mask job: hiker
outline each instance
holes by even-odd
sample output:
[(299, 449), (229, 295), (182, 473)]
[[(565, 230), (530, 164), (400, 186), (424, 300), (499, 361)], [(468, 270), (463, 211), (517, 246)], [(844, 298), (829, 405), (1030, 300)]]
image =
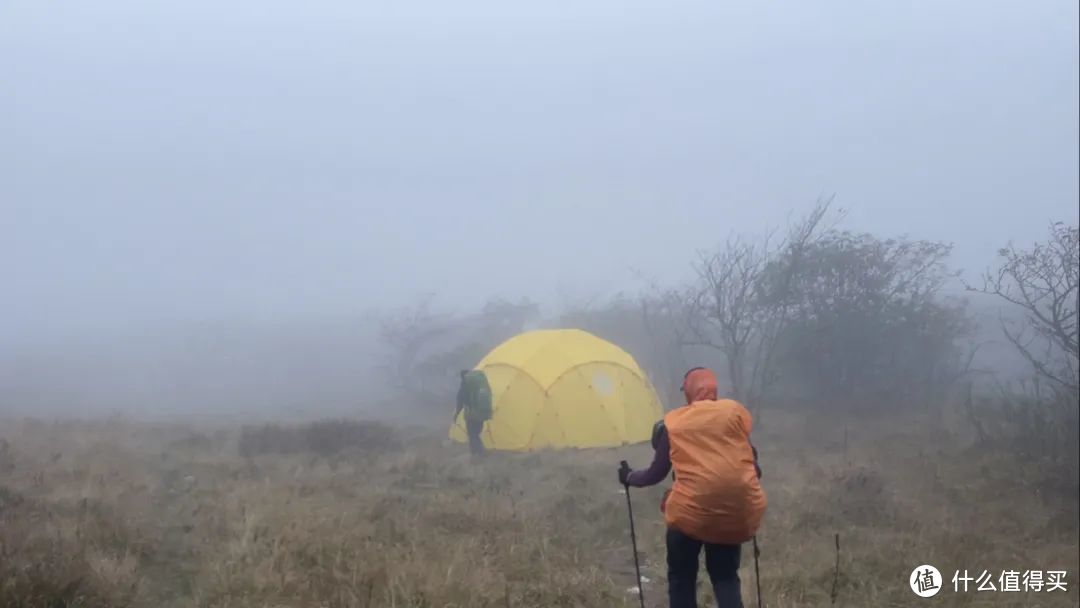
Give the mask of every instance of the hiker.
[(666, 526), (669, 608), (697, 608), (696, 589), (699, 555), (704, 546), (706, 566), (719, 608), (742, 608), (739, 569), (742, 543), (751, 540), (756, 533), (766, 506), (766, 498), (759, 481), (761, 474), (756, 450), (751, 443), (752, 417), (743, 405), (732, 399), (717, 399), (718, 385), (714, 372), (706, 368), (696, 367), (687, 372), (681, 389), (686, 399), (686, 405), (668, 412), (653, 430), (654, 459), (650, 467), (641, 471), (620, 470), (619, 480), (624, 486), (645, 487), (660, 483), (674, 468), (674, 484), (664, 495), (661, 504)]
[(481, 434), (485, 421), (491, 418), (492, 412), (492, 398), (490, 386), (484, 372), (479, 370), (462, 370), (460, 374), (461, 380), (457, 396), (457, 405), (454, 416), (455, 423), (459, 414), (464, 410), (464, 417), (471, 454), (475, 457), (483, 456), (485, 450), (481, 438)]

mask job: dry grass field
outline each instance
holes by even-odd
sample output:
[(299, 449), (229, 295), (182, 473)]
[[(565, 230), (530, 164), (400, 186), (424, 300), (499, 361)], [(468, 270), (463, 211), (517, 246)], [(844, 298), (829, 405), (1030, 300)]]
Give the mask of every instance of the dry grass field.
[[(625, 500), (614, 475), (620, 458), (645, 467), (651, 454), (647, 445), (608, 450), (497, 454), (474, 466), (462, 446), (446, 444), (443, 432), (389, 427), (372, 423), (329, 423), (309, 428), (249, 430), (141, 423), (119, 419), (76, 422), (0, 420), (0, 605), (6, 608), (147, 607), (279, 608), (637, 606)], [(823, 417), (788, 411), (765, 411), (754, 439), (760, 449), (769, 506), (760, 538), (762, 594), (768, 607), (823, 606), (843, 606), (1077, 606), (1080, 573), (1076, 481), (1006, 450), (976, 449), (939, 419)], [(1068, 593), (952, 592), (951, 575), (956, 570), (1068, 570)], [(662, 488), (632, 492), (649, 606), (665, 606), (663, 526), (657, 504)], [(934, 599), (918, 599), (906, 585), (911, 569), (927, 562), (943, 572), (947, 587)], [(754, 573), (751, 551), (744, 547), (744, 598), (753, 607)], [(840, 537), (838, 577), (834, 538)]]

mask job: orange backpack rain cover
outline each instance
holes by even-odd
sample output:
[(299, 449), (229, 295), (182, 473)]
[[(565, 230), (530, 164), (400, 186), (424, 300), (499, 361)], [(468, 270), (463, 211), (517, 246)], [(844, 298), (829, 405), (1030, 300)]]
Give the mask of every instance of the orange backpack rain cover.
[(702, 542), (725, 544), (740, 544), (749, 540), (757, 533), (767, 502), (755, 470), (753, 454), (749, 439), (752, 428), (752, 416), (741, 403), (729, 399), (717, 400), (717, 380), (710, 370), (700, 369), (689, 373), (683, 388), (691, 404), (671, 411), (665, 416), (664, 421), (670, 444), (670, 455), (676, 479), (664, 506), (665, 523)]

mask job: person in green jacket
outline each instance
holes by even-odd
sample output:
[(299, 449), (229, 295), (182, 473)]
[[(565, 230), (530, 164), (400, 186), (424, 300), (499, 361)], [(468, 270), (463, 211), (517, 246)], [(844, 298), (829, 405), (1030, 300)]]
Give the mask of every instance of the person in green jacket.
[(461, 370), (461, 381), (457, 396), (457, 406), (454, 416), (455, 422), (459, 414), (464, 410), (464, 417), (471, 454), (476, 457), (483, 455), (485, 450), (480, 436), (483, 429), (484, 422), (492, 417), (492, 395), (489, 383), (483, 371), (477, 370)]

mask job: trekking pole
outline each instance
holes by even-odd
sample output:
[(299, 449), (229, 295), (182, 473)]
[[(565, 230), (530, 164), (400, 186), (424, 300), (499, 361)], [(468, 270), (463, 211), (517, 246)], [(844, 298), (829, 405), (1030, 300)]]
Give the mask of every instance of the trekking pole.
[[(641, 608), (645, 608), (643, 592), (643, 585), (640, 570), (636, 540), (636, 534), (635, 530), (631, 499), (629, 489), (629, 485), (624, 483), (624, 490), (626, 495), (629, 515), (631, 538), (634, 557), (635, 572), (637, 579), (637, 586)], [(620, 462), (620, 470), (629, 472), (628, 462), (624, 460)]]
[(760, 549), (759, 551), (756, 535), (752, 537), (753, 543), (755, 574), (757, 597), (757, 604), (758, 608), (762, 608), (762, 601), (759, 570), (759, 561)]

